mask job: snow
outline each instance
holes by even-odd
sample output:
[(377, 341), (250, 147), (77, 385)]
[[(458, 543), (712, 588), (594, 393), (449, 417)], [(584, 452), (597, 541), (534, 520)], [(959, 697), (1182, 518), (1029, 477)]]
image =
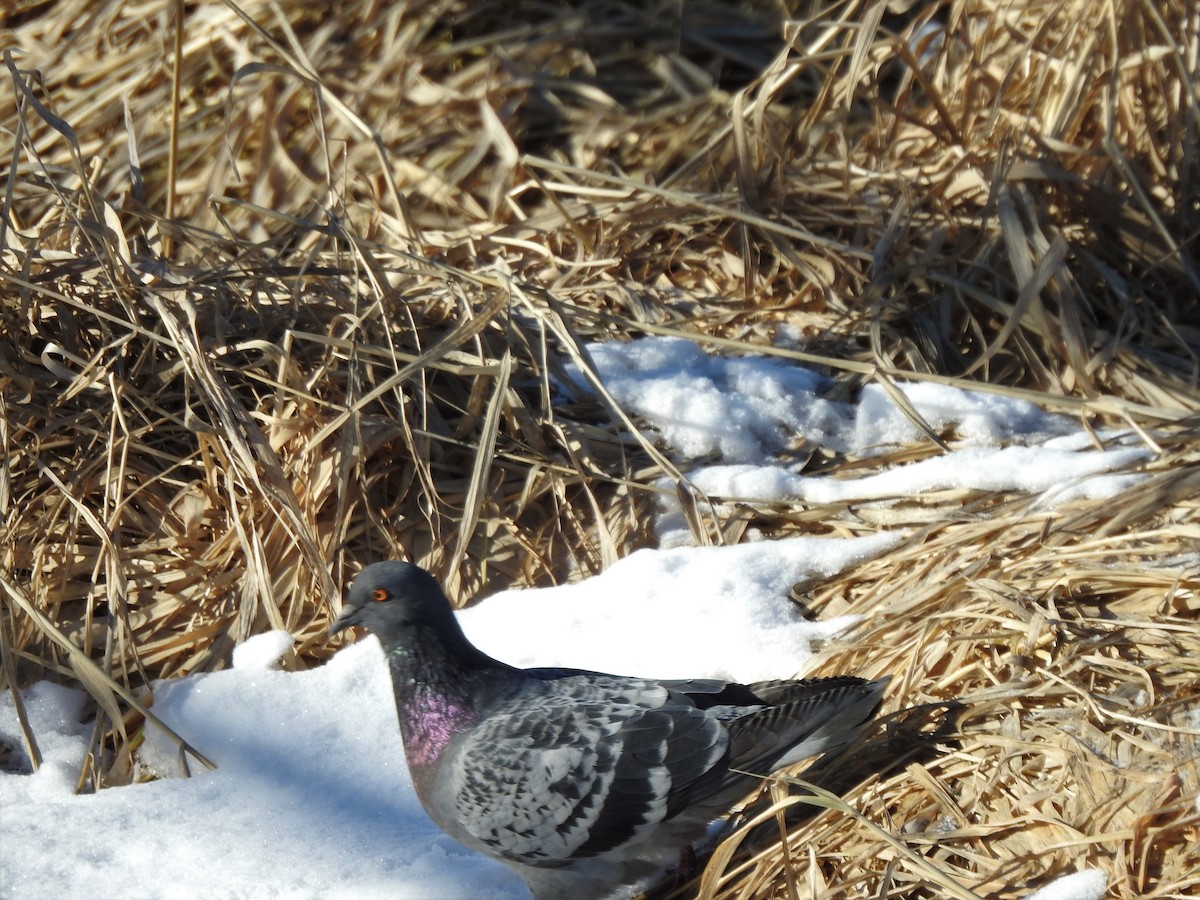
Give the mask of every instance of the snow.
[[(89, 729), (78, 722), (82, 695), (44, 682), (28, 690), (30, 721), (46, 759), (39, 773), (0, 775), (4, 835), (0, 855), (0, 896), (19, 898), (121, 897), (176, 898), (428, 898), (521, 898), (522, 883), (504, 867), (476, 857), (437, 830), (420, 809), (404, 769), (403, 751), (390, 707), (391, 690), (379, 645), (373, 638), (339, 652), (326, 666), (305, 672), (239, 668), (160, 683), (153, 710), (180, 733), (198, 742), (220, 768), (182, 779), (175, 749), (158, 733), (148, 729), (143, 758), (163, 779), (76, 797), (73, 792)], [(11, 704), (0, 705), (0, 731), (11, 743), (19, 734)]]
[(1103, 900), (1107, 886), (1107, 878), (1103, 872), (1096, 870), (1084, 870), (1073, 874), (1062, 876), (1033, 893), (1026, 896), (1024, 900)]
[[(896, 544), (903, 534), (884, 533), (856, 539), (806, 538), (718, 547), (690, 547), (638, 551), (612, 565), (606, 572), (579, 583), (547, 589), (507, 591), (459, 614), (468, 638), (486, 652), (518, 666), (565, 666), (665, 678), (698, 675), (750, 681), (794, 675), (811, 653), (811, 642), (835, 635), (853, 623), (852, 616), (820, 622), (807, 621), (786, 597), (790, 585), (813, 576), (828, 576), (880, 554)], [(729, 635), (737, 635), (738, 651), (729, 653)], [(626, 627), (631, 620), (638, 623), (637, 630)]]
[[(293, 643), (285, 632), (268, 632), (238, 646), (231, 670), (162, 682), (155, 687), (153, 711), (219, 766), (183, 778), (177, 750), (151, 727), (139, 757), (156, 780), (78, 797), (73, 793), (89, 735), (82, 692), (43, 681), (23, 694), (44, 759), (40, 772), (0, 771), (0, 896), (21, 898), (103, 896), (246, 898), (526, 898), (516, 874), (461, 847), (435, 828), (420, 808), (407, 775), (381, 650), (373, 637), (340, 651), (326, 666), (288, 673), (276, 667)], [(831, 381), (782, 359), (716, 357), (681, 339), (653, 338), (632, 343), (593, 345), (588, 349), (608, 389), (713, 502), (888, 505), (932, 490), (1025, 491), (1032, 508), (1051, 509), (1073, 497), (1109, 498), (1134, 482), (1150, 450), (1125, 434), (1086, 434), (1073, 420), (1009, 398), (930, 384), (898, 385), (908, 402), (953, 450), (856, 478), (807, 475), (802, 468), (816, 446), (862, 458), (880, 453), (895, 443), (927, 440), (878, 384), (867, 385), (854, 403), (826, 397)], [(786, 597), (793, 583), (828, 576), (887, 552), (907, 537), (904, 530), (857, 538), (805, 537), (721, 547), (692, 547), (673, 489), (664, 493), (656, 527), (661, 546), (632, 553), (599, 575), (565, 587), (500, 593), (460, 614), (469, 637), (491, 654), (518, 665), (564, 665), (660, 677), (723, 676), (746, 681), (801, 673), (816, 641), (835, 639), (853, 620), (808, 621)], [(1026, 900), (1091, 900), (1104, 894), (1103, 873), (1086, 870), (1048, 884)], [(0, 740), (24, 747), (11, 696), (0, 698)], [(563, 393), (586, 391), (577, 372)]]
[[(864, 387), (857, 406), (822, 396), (832, 385), (825, 377), (780, 358), (709, 356), (696, 344), (678, 337), (665, 337), (590, 345), (589, 354), (606, 387), (625, 409), (645, 418), (682, 459), (695, 461), (719, 453), (726, 464), (777, 462), (780, 455), (801, 446), (820, 446), (839, 452), (857, 451), (861, 455), (922, 438), (922, 432), (896, 405), (882, 386), (873, 382)], [(1079, 427), (1068, 418), (1048, 413), (1028, 401), (930, 383), (896, 385), (919, 415), (936, 432), (953, 425), (961, 441), (972, 446), (1013, 440), (1036, 445), (1054, 437), (1077, 433)], [(584, 379), (570, 366), (574, 381), (581, 385)]]
[(232, 655), (232, 667), (238, 669), (265, 669), (274, 666), (294, 644), (293, 636), (284, 630), (273, 630), (249, 638), (241, 644), (234, 648)]

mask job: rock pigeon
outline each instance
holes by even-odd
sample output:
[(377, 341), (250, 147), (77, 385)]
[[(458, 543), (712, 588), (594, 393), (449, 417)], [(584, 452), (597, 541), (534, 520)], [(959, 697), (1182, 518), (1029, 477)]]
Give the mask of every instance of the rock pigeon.
[(402, 561), (371, 564), (357, 577), (329, 634), (360, 625), (379, 637), (390, 668), (401, 735), (417, 795), (435, 824), (462, 843), (515, 868), (537, 900), (629, 896), (636, 888), (659, 876), (756, 785), (756, 776), (848, 744), (877, 712), (887, 679), (872, 682), (852, 676), (739, 684), (714, 679), (656, 680), (561, 668), (518, 669), (489, 657), (469, 642), (438, 582), (425, 570)]

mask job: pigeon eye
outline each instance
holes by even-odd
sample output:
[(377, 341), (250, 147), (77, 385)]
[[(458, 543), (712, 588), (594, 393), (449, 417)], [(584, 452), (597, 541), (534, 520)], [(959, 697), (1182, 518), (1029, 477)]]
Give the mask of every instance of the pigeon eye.
[(387, 590), (381, 587), (378, 587), (372, 590), (371, 595), (372, 600), (379, 602), (384, 602), (389, 600), (391, 595)]

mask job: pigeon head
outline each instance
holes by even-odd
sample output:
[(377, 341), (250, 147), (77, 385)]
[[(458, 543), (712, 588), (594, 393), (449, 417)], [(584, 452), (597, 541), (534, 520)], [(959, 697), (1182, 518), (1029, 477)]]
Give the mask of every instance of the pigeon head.
[(428, 629), (452, 636), (460, 633), (454, 614), (441, 588), (432, 576), (420, 567), (404, 562), (393, 561), (373, 564), (364, 569), (355, 579), (341, 611), (328, 630), (331, 636), (352, 626), (364, 627), (377, 635), (385, 645), (405, 643), (418, 631)]

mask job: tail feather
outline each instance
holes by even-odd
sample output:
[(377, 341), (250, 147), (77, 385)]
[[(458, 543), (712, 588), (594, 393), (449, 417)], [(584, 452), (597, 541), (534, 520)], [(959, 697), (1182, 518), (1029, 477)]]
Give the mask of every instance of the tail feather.
[(879, 709), (889, 677), (871, 682), (848, 676), (797, 682), (765, 682), (749, 686), (758, 695), (773, 706), (729, 723), (731, 768), (763, 775), (804, 759), (844, 747), (853, 741)]

